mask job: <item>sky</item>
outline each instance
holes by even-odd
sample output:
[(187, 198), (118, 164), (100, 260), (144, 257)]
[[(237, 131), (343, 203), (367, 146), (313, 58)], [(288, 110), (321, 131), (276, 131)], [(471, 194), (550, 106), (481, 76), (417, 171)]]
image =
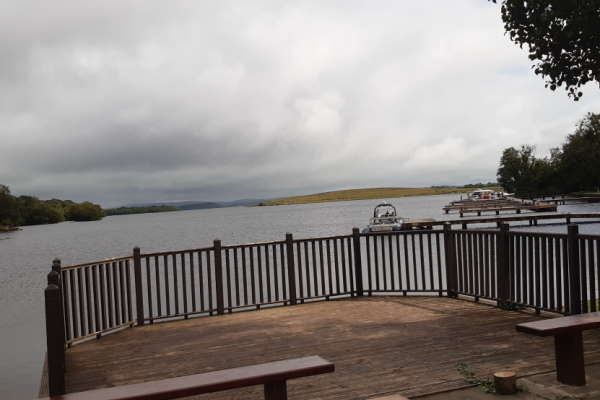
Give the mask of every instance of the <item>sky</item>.
[(267, 198), (347, 188), (394, 186), (423, 186), (494, 181), (501, 152), (505, 147), (533, 144), (541, 156), (562, 143), (585, 113), (600, 110), (600, 89), (588, 84), (581, 102), (572, 102), (563, 90), (549, 91), (531, 69), (526, 51), (516, 47), (504, 33), (499, 6), (485, 0), (461, 0), (426, 2), (373, 0), (301, 1), (104, 0), (100, 2), (23, 0), (0, 2), (0, 183), (8, 185), (13, 193), (94, 202), (109, 206), (155, 201), (198, 200), (203, 201)]

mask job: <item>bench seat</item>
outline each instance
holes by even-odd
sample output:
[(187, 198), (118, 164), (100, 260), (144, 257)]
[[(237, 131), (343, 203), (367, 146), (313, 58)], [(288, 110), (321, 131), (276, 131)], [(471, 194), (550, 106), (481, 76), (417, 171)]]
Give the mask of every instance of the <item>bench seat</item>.
[(562, 383), (570, 385), (582, 386), (586, 384), (582, 332), (586, 330), (600, 328), (600, 312), (589, 313), (529, 322), (516, 325), (516, 331), (543, 337), (554, 336), (557, 376), (557, 380)]
[(54, 400), (133, 400), (141, 399), (154, 400), (172, 399), (256, 385), (265, 385), (265, 400), (280, 400), (287, 399), (286, 380), (331, 372), (334, 372), (334, 364), (318, 356), (311, 356), (302, 358), (292, 359), (217, 371), (200, 374), (178, 377), (155, 381), (73, 393), (55, 396), (47, 399)]

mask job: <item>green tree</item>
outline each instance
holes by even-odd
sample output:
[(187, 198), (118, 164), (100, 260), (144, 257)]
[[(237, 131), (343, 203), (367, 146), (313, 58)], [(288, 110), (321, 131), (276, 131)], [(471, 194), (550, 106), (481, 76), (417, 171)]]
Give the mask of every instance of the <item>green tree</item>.
[(552, 161), (548, 159), (539, 159), (534, 156), (535, 146), (524, 145), (519, 149), (511, 147), (504, 150), (500, 160), (500, 164), (497, 173), (498, 182), (506, 191), (515, 193), (519, 195), (533, 195), (544, 194), (552, 191), (554, 184), (556, 173), (556, 169)]
[(20, 221), (20, 217), (18, 205), (17, 201), (13, 195), (12, 197), (9, 187), (5, 185), (0, 184), (0, 225), (7, 226), (14, 226), (19, 225)]
[(600, 186), (600, 114), (588, 113), (578, 124), (575, 132), (567, 137), (567, 141), (562, 145), (562, 151), (556, 153), (561, 183), (566, 191), (599, 190)]
[[(553, 90), (564, 85), (568, 95), (577, 101), (582, 95), (580, 87), (591, 81), (600, 82), (600, 0), (501, 0), (501, 13), (505, 29), (511, 40), (521, 47), (528, 50), (530, 60), (535, 61), (533, 67), (535, 74), (540, 75), (545, 79), (546, 86)], [(492, 0), (495, 4), (498, 0)]]
[(75, 221), (90, 221), (103, 219), (102, 218), (106, 215), (102, 209), (99, 205), (89, 202), (82, 202), (84, 203), (75, 204), (71, 206), (68, 210), (68, 219)]

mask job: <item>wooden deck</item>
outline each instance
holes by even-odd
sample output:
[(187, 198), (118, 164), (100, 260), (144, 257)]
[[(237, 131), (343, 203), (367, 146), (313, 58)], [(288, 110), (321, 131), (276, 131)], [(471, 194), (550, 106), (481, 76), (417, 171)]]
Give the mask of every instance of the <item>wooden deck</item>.
[[(302, 356), (319, 355), (335, 363), (336, 373), (290, 381), (289, 385), (290, 399), (364, 399), (378, 394), (399, 393), (409, 397), (465, 386), (465, 383), (456, 369), (457, 363), (464, 363), (477, 374), (488, 375), (499, 370), (510, 369), (521, 375), (546, 372), (554, 369), (553, 338), (541, 338), (516, 332), (515, 324), (541, 318), (527, 313), (505, 311), (489, 306), (466, 301), (435, 297), (365, 297), (267, 309), (220, 316), (157, 324), (129, 329), (72, 347), (67, 352), (67, 391), (71, 392), (199, 373)], [(261, 386), (197, 397), (201, 399), (261, 399)], [(586, 363), (600, 362), (600, 335), (596, 330), (584, 333)]]

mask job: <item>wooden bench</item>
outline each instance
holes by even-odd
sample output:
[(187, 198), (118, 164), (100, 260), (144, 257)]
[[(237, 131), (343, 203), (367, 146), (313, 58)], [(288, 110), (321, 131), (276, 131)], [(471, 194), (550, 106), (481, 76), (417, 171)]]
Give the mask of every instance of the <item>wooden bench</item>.
[(51, 397), (46, 399), (57, 400), (161, 400), (172, 399), (251, 386), (258, 385), (264, 385), (265, 400), (287, 400), (287, 389), (286, 380), (326, 373), (334, 372), (334, 364), (318, 356), (311, 356), (302, 358), (292, 359), (199, 374), (166, 379), (162, 380), (73, 393)]
[(582, 386), (586, 384), (583, 348), (582, 332), (589, 329), (600, 328), (600, 312), (589, 313), (543, 320), (519, 324), (516, 327), (517, 331), (531, 334), (539, 336), (554, 336), (557, 377), (559, 382), (570, 385)]

